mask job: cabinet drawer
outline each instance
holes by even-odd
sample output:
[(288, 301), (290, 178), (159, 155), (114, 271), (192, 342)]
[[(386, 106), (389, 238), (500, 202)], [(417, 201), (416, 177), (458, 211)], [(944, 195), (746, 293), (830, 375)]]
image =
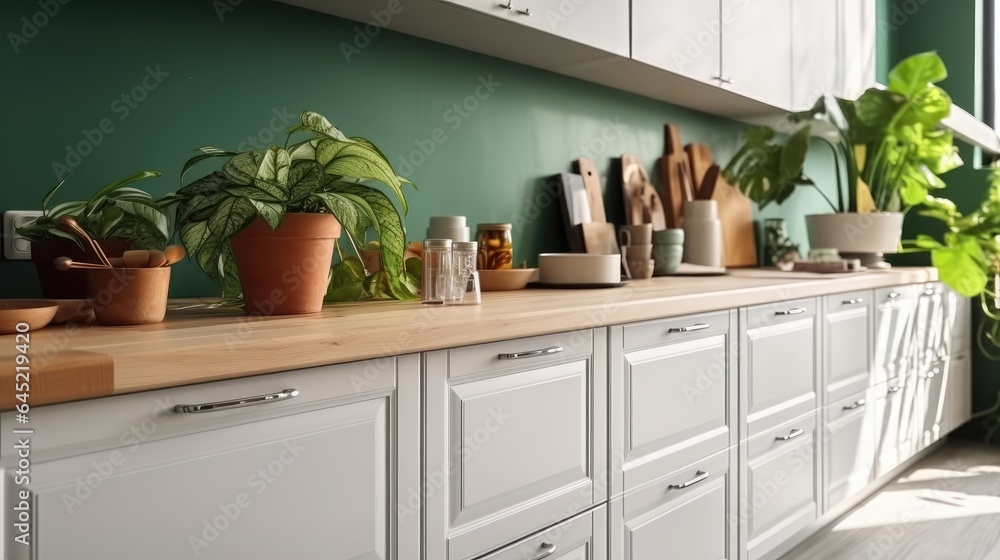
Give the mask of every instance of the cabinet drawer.
[(538, 367), (544, 365), (570, 361), (580, 358), (589, 359), (593, 351), (593, 332), (589, 330), (578, 331), (511, 340), (456, 348), (445, 351), (447, 358), (448, 377), (452, 378)]
[(825, 297), (823, 360), (826, 386), (823, 403), (831, 403), (870, 387), (871, 345), (870, 327), (873, 293), (869, 290), (835, 295)]
[(611, 516), (611, 557), (627, 560), (655, 560), (667, 558), (690, 560), (735, 560), (737, 556), (737, 516), (735, 511), (738, 497), (737, 447), (733, 447), (690, 465), (666, 476), (647, 487), (612, 501), (609, 512)]
[(745, 350), (741, 355), (743, 370), (747, 372), (747, 382), (741, 395), (746, 413), (746, 436), (751, 436), (818, 408), (817, 389), (818, 384), (816, 311), (815, 300), (809, 299), (785, 304), (762, 306), (746, 309), (741, 320), (741, 337)]
[[(424, 353), (425, 387), (425, 478), (435, 487), (425, 497), (426, 556), (442, 560), (462, 560), (479, 556), (539, 530), (567, 516), (603, 501), (607, 491), (607, 330), (584, 331), (588, 340), (554, 358), (549, 353), (511, 361), (517, 368), (506, 367), (473, 375), (456, 375), (452, 353), (458, 352), (471, 360), (503, 350), (514, 352), (554, 344), (566, 344), (576, 333), (529, 339), (506, 346), (499, 344)], [(579, 348), (594, 349), (584, 354)]]
[(874, 408), (868, 404), (870, 396), (867, 390), (827, 406), (825, 411), (826, 423), (826, 436), (824, 440), (825, 480), (826, 495), (825, 510), (833, 509), (844, 500), (851, 498), (868, 485), (873, 478), (875, 466), (875, 443), (876, 429), (874, 423)]
[(747, 509), (746, 516), (741, 510), (741, 517), (746, 520), (742, 527), (749, 559), (756, 560), (788, 540), (818, 517), (821, 502), (820, 495), (816, 420), (819, 413), (813, 412), (752, 438), (743, 445), (747, 458), (741, 484), (741, 507)]
[[(643, 347), (614, 354), (618, 357), (612, 367), (611, 391), (612, 437), (612, 494), (630, 491), (704, 457), (725, 449), (736, 442), (736, 404), (737, 378), (734, 351), (732, 314), (720, 314), (624, 326), (625, 342), (642, 340)], [(611, 337), (612, 344), (619, 345), (622, 328), (614, 328)], [(693, 327), (698, 330), (681, 331)]]
[(914, 321), (917, 303), (918, 289), (916, 285), (906, 285), (875, 290), (874, 350), (874, 368), (872, 384), (876, 385), (906, 374), (910, 361), (910, 350), (912, 345)]
[(553, 560), (561, 559), (568, 560), (607, 560), (607, 505), (602, 505), (596, 508), (550, 528), (481, 557), (479, 560), (507, 560), (544, 559)]

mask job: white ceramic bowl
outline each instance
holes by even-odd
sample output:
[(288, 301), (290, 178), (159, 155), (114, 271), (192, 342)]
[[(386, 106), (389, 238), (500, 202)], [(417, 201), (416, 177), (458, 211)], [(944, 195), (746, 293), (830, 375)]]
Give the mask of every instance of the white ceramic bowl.
[(427, 234), (426, 239), (450, 239), (453, 241), (466, 242), (470, 241), (470, 227), (440, 227), (432, 226), (427, 229)]
[(467, 221), (465, 216), (434, 216), (429, 218), (429, 229), (446, 228), (463, 228), (467, 226)]
[(575, 253), (551, 253), (539, 255), (538, 262), (540, 274), (540, 282), (546, 284), (612, 284), (620, 282), (621, 276), (621, 258), (620, 254), (606, 255)]

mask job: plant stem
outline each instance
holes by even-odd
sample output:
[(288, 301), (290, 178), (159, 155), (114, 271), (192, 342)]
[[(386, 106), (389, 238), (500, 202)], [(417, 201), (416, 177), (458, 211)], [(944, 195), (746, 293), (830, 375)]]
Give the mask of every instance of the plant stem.
[(816, 183), (810, 180), (808, 184), (814, 187), (817, 191), (830, 206), (834, 213), (838, 213), (838, 209), (832, 201), (822, 190)]
[(821, 140), (829, 146), (832, 152), (834, 159), (834, 166), (837, 188), (838, 207), (834, 212), (846, 212), (844, 205), (843, 183), (842, 178), (840, 157), (836, 146), (829, 140), (821, 137)]

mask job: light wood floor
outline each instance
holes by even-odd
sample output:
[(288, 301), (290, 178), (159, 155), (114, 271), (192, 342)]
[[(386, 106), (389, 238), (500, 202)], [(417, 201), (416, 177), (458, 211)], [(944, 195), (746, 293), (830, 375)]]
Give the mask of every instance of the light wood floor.
[(780, 560), (1000, 560), (1000, 448), (961, 441), (950, 441), (941, 449), (919, 463), (858, 507), (836, 520), (786, 555)]

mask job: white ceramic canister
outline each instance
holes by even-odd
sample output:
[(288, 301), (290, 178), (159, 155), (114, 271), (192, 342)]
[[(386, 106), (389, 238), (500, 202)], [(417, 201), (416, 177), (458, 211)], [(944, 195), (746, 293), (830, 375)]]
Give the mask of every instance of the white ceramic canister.
[(684, 236), (683, 262), (705, 266), (716, 267), (723, 267), (723, 243), (721, 223), (718, 216), (718, 208), (716, 200), (694, 200), (685, 202), (684, 209), (684, 220), (683, 224)]

